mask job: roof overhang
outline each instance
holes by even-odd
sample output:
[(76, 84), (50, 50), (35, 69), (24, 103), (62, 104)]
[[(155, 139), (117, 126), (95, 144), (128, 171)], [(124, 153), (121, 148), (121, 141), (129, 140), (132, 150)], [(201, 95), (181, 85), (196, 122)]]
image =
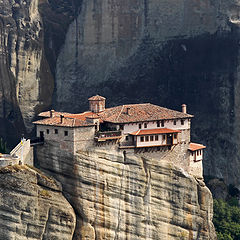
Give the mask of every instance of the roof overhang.
[(194, 143), (190, 143), (189, 146), (188, 150), (193, 152), (199, 150), (204, 149), (207, 147), (201, 144)]
[(176, 118), (160, 119), (150, 119), (149, 121), (149, 119), (137, 121), (126, 121), (122, 122), (118, 121), (107, 121), (103, 119), (103, 122), (114, 124), (127, 124), (142, 123), (149, 122), (164, 121), (175, 120), (186, 119), (190, 119), (194, 117), (192, 114), (191, 116), (179, 118), (180, 117)]
[(138, 136), (147, 135), (165, 134), (178, 133), (182, 132), (179, 130), (170, 129), (166, 128), (159, 128), (157, 129), (150, 129), (140, 130), (130, 133), (130, 135)]

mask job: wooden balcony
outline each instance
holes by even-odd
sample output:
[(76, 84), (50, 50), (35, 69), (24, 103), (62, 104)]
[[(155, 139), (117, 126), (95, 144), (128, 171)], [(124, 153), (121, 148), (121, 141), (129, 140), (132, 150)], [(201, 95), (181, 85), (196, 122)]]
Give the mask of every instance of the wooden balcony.
[(117, 140), (122, 138), (122, 134), (121, 131), (107, 131), (103, 132), (97, 132), (95, 138), (96, 141), (101, 142), (111, 140)]

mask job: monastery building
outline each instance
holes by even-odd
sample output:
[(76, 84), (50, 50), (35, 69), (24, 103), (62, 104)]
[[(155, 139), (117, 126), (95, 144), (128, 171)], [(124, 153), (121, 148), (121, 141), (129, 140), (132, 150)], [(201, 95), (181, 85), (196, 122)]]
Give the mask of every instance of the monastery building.
[(161, 152), (175, 152), (176, 159), (181, 163), (181, 166), (187, 166), (191, 174), (202, 177), (202, 168), (203, 150), (205, 146), (190, 142), (190, 136), (191, 120), (194, 116), (187, 113), (186, 105), (183, 103), (181, 112), (172, 110), (148, 103), (124, 105), (109, 108), (105, 108), (105, 103), (106, 99), (101, 96), (97, 95), (88, 99), (89, 101), (89, 111), (77, 114), (73, 114), (64, 112), (57, 112), (53, 110), (38, 114), (43, 119), (33, 122), (36, 126), (37, 137), (44, 141), (44, 146), (50, 142), (55, 142), (60, 149), (73, 154), (80, 150), (85, 150), (92, 147), (99, 148), (106, 148), (110, 146), (125, 153), (131, 151), (136, 154), (140, 154), (146, 152), (157, 156), (161, 156)]

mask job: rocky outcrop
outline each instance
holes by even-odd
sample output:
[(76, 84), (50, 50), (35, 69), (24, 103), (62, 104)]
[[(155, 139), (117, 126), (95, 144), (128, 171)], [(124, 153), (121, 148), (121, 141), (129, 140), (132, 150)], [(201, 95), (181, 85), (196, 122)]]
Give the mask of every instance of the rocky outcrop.
[(0, 27), (1, 31), (0, 52), (1, 52), (0, 59), (0, 93), (0, 121), (5, 123), (1, 128), (1, 135), (7, 135), (7, 139), (8, 143), (16, 143), (19, 136), (27, 131), (30, 132), (33, 127), (31, 123), (33, 118), (35, 117), (36, 111), (51, 104), (51, 95), (53, 88), (53, 80), (44, 52), (44, 36), (42, 26), (42, 21), (38, 9), (38, 0), (27, 1), (23, 0), (18, 0), (4, 1), (0, 2)]
[(170, 2), (161, 0), (151, 1), (121, 0), (117, 1), (89, 0), (40, 0), (13, 0), (9, 1), (3, 0), (0, 4), (0, 26), (1, 32), (0, 53), (0, 136), (7, 136), (8, 143), (16, 144), (21, 133), (32, 131), (31, 121), (39, 111), (49, 109), (51, 105), (58, 110), (78, 112), (86, 110), (88, 96), (98, 93), (108, 98), (108, 105), (139, 102), (150, 102), (171, 108), (177, 109), (180, 104), (187, 103), (189, 111), (197, 117), (193, 125), (193, 139), (208, 146), (204, 164), (204, 174), (220, 178), (224, 178), (226, 182), (239, 186), (240, 155), (239, 150), (239, 86), (239, 14), (240, 4), (239, 0), (210, 1), (176, 0)]
[(14, 165), (0, 169), (0, 190), (0, 220), (1, 224), (0, 233), (0, 239), (8, 240), (17, 239), (23, 240), (28, 239), (38, 240), (43, 239), (54, 239), (71, 240), (75, 226), (75, 213), (71, 206), (63, 196), (61, 192), (61, 186), (53, 179), (45, 176), (40, 172), (25, 166)]
[(42, 147), (38, 147), (37, 154), (40, 166), (43, 170), (52, 175), (62, 183), (64, 194), (75, 210), (77, 217), (77, 223), (75, 233), (73, 239), (109, 239), (133, 239), (131, 240), (142, 239), (173, 239), (216, 239), (215, 232), (212, 222), (212, 195), (202, 180), (196, 179), (174, 165), (174, 159), (163, 160), (166, 158), (151, 158), (147, 155), (125, 153), (111, 150), (92, 149), (88, 151), (80, 151), (74, 157), (65, 151), (60, 151), (55, 142), (49, 142)]
[(0, 27), (1, 31), (0, 52), (0, 123), (0, 135), (6, 137), (7, 141), (10, 146), (14, 146), (18, 141), (22, 133), (30, 134), (33, 129), (32, 121), (41, 110), (51, 107), (52, 102), (52, 96), (54, 85), (54, 80), (55, 64), (59, 49), (65, 38), (65, 33), (69, 23), (72, 21), (81, 1), (56, 1), (20, 0), (14, 0), (8, 1), (4, 0), (0, 2)]

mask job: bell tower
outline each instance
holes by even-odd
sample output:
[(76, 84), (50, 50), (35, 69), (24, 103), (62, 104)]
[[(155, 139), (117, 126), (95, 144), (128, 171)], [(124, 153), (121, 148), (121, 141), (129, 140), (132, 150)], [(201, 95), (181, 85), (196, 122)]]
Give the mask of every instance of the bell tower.
[(103, 97), (98, 95), (94, 96), (93, 96), (88, 99), (89, 101), (89, 107), (91, 112), (97, 113), (101, 112), (105, 110), (105, 100), (107, 100)]

